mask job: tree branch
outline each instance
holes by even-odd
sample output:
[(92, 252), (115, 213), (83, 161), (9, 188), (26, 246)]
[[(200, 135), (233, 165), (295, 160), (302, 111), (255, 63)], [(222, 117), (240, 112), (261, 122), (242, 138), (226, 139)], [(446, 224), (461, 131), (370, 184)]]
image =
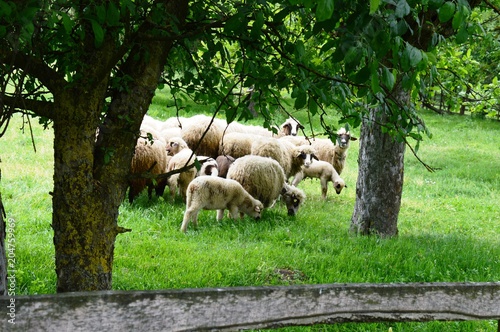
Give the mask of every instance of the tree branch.
[(36, 78), (54, 94), (62, 90), (67, 83), (62, 74), (51, 68), (38, 59), (26, 54), (13, 52), (5, 49), (0, 49), (0, 63), (6, 64), (22, 70), (31, 76)]

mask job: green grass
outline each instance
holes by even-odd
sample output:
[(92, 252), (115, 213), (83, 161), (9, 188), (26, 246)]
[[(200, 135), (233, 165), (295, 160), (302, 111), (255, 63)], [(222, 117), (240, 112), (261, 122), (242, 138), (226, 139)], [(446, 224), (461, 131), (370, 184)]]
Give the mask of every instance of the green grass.
[[(116, 242), (113, 279), (113, 289), (124, 290), (332, 283), (453, 282), (477, 282), (500, 281), (500, 148), (499, 144), (500, 126), (498, 122), (455, 116), (444, 117), (425, 112), (424, 117), (434, 136), (421, 144), (419, 155), (424, 161), (440, 170), (429, 173), (408, 151), (405, 162), (405, 182), (399, 222), (399, 236), (391, 239), (355, 236), (349, 233), (350, 220), (354, 206), (357, 169), (358, 141), (352, 143), (343, 177), (349, 186), (338, 196), (330, 186), (327, 202), (322, 200), (319, 181), (305, 180), (300, 185), (309, 198), (296, 217), (288, 217), (284, 207), (279, 204), (265, 212), (261, 221), (257, 222), (248, 218), (235, 222), (228, 219), (217, 222), (214, 211), (201, 211), (197, 231), (190, 224), (186, 235), (179, 231), (184, 208), (180, 200), (170, 201), (169, 194), (149, 201), (144, 193), (131, 205), (125, 201), (120, 209), (119, 224), (134, 231), (119, 236)], [(1, 191), (8, 217), (16, 221), (17, 290), (19, 294), (55, 293), (54, 253), (51, 224), (52, 157), (52, 132), (34, 124), (35, 153), (28, 133), (20, 133), (21, 119), (15, 118), (0, 145), (0, 153), (2, 174)], [(285, 329), (289, 331), (386, 331), (391, 327), (393, 331), (497, 331), (495, 322), (446, 322), (383, 324), (346, 324)], [(166, 96), (160, 93), (151, 109), (151, 115), (165, 119), (173, 113)], [(293, 271), (294, 278), (285, 281), (279, 273), (279, 268)], [(308, 120), (304, 113), (294, 113), (304, 123)], [(336, 125), (333, 115), (330, 120)]]

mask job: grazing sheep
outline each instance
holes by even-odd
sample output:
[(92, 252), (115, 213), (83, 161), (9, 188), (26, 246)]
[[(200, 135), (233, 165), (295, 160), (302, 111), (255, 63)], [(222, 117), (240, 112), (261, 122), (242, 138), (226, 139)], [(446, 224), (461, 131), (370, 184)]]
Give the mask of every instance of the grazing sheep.
[[(167, 167), (167, 156), (165, 148), (165, 143), (161, 140), (156, 139), (150, 140), (147, 138), (139, 137), (137, 141), (133, 157), (131, 163), (130, 171), (131, 175), (138, 175), (149, 171), (152, 174), (156, 175), (164, 173)], [(156, 182), (156, 187), (152, 179), (138, 177), (129, 179), (129, 188), (128, 199), (131, 204), (136, 196), (140, 194), (147, 186), (149, 198), (151, 198), (153, 188), (158, 196), (162, 196), (166, 184), (165, 180)]]
[(301, 205), (305, 201), (306, 197), (304, 192), (298, 188), (292, 185), (285, 183), (281, 193), (281, 197), (287, 207), (287, 211), (289, 216), (295, 216), (297, 213)]
[(181, 227), (181, 232), (186, 232), (188, 224), (192, 220), (194, 226), (197, 227), (197, 218), (198, 214), (201, 209), (210, 210), (218, 210), (217, 215), (217, 220), (221, 220), (225, 209), (229, 210), (230, 217), (236, 219), (238, 215), (244, 213), (256, 219), (260, 219), (263, 208), (263, 204), (254, 198), (244, 189), (240, 183), (234, 180), (217, 177), (206, 176), (194, 179), (187, 188), (186, 208)]
[(351, 136), (350, 133), (343, 128), (340, 128), (337, 133), (337, 144), (333, 144), (330, 139), (318, 139), (312, 140), (312, 145), (316, 150), (318, 159), (329, 162), (335, 169), (340, 176), (345, 166), (346, 159), (347, 155), (347, 151), (349, 147), (349, 142), (357, 140), (357, 138)]
[(248, 191), (250, 195), (261, 201), (265, 208), (272, 207), (280, 195), (284, 198), (289, 215), (296, 215), (299, 205), (305, 200), (305, 194), (298, 188), (288, 185), (285, 181), (285, 174), (278, 162), (270, 158), (253, 155), (249, 155), (236, 159), (228, 171), (227, 178), (236, 180)]
[(219, 175), (218, 168), (218, 164), (215, 159), (211, 158), (212, 157), (201, 156), (197, 156), (197, 160), (201, 162), (202, 163), (200, 169), (197, 171), (196, 176), (217, 176)]
[(279, 136), (296, 136), (298, 132), (299, 129), (304, 129), (304, 126), (297, 120), (291, 117), (289, 117), (281, 126), (281, 131)]
[(322, 198), (326, 200), (328, 188), (328, 182), (332, 182), (334, 188), (337, 194), (341, 194), (340, 193), (345, 186), (346, 188), (345, 182), (338, 174), (334, 167), (328, 162), (319, 160), (314, 162), (308, 167), (302, 167), (301, 171), (296, 174), (292, 182), (293, 185), (296, 186), (305, 178), (318, 178), (320, 179), (322, 194)]
[(285, 172), (286, 180), (300, 171), (302, 165), (309, 166), (315, 158), (315, 149), (308, 145), (297, 146), (287, 141), (271, 138), (260, 138), (252, 143), (251, 152), (252, 155), (257, 155), (265, 157), (269, 157), (277, 161), (281, 166)]
[(236, 159), (229, 155), (221, 155), (216, 158), (216, 160), (218, 167), (218, 176), (224, 178), (226, 178), (227, 174), (229, 168), (235, 160)]
[(239, 158), (243, 156), (251, 154), (252, 143), (263, 137), (258, 135), (238, 132), (233, 132), (229, 133), (226, 133), (222, 138), (220, 142), (219, 155), (229, 155), (235, 158)]

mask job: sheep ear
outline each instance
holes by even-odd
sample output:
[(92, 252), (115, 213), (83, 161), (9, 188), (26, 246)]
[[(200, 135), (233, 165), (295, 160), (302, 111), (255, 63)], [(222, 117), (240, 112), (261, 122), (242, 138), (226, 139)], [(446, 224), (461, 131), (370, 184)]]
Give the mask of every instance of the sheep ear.
[(357, 140), (357, 138), (352, 136), (351, 135), (350, 140), (355, 141)]
[(347, 188), (348, 187), (346, 183), (344, 186), (344, 188)]
[(313, 154), (310, 156), (314, 159), (319, 161), (319, 158), (314, 154)]

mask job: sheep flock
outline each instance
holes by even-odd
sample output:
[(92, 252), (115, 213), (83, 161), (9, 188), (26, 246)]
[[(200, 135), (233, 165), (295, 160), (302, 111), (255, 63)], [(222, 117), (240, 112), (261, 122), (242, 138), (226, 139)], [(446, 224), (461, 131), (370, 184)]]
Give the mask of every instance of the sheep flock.
[[(130, 169), (130, 174), (128, 199), (130, 203), (147, 187), (150, 199), (153, 191), (159, 196), (163, 196), (166, 186), (169, 188), (171, 202), (178, 196), (185, 202), (186, 207), (180, 231), (186, 232), (189, 222), (197, 227), (197, 217), (200, 210), (217, 210), (217, 220), (222, 219), (226, 208), (229, 212), (229, 217), (234, 219), (245, 214), (256, 219), (261, 218), (263, 210), (271, 208), (278, 203), (286, 208), (288, 216), (295, 216), (306, 199), (305, 193), (298, 186), (304, 178), (320, 179), (322, 197), (326, 200), (328, 183), (332, 182), (335, 191), (338, 195), (346, 186), (345, 182), (340, 176), (345, 166), (349, 142), (355, 140), (345, 128), (340, 128), (335, 143), (325, 138), (308, 138), (300, 135), (300, 130), (304, 131), (304, 126), (296, 119), (289, 117), (282, 125), (271, 130), (263, 127), (235, 122), (228, 123), (224, 120), (206, 115), (196, 115), (189, 118), (183, 117), (175, 117), (162, 121), (146, 115), (141, 125)], [(145, 172), (153, 176), (141, 177)], [(161, 174), (156, 181), (151, 179)]]

